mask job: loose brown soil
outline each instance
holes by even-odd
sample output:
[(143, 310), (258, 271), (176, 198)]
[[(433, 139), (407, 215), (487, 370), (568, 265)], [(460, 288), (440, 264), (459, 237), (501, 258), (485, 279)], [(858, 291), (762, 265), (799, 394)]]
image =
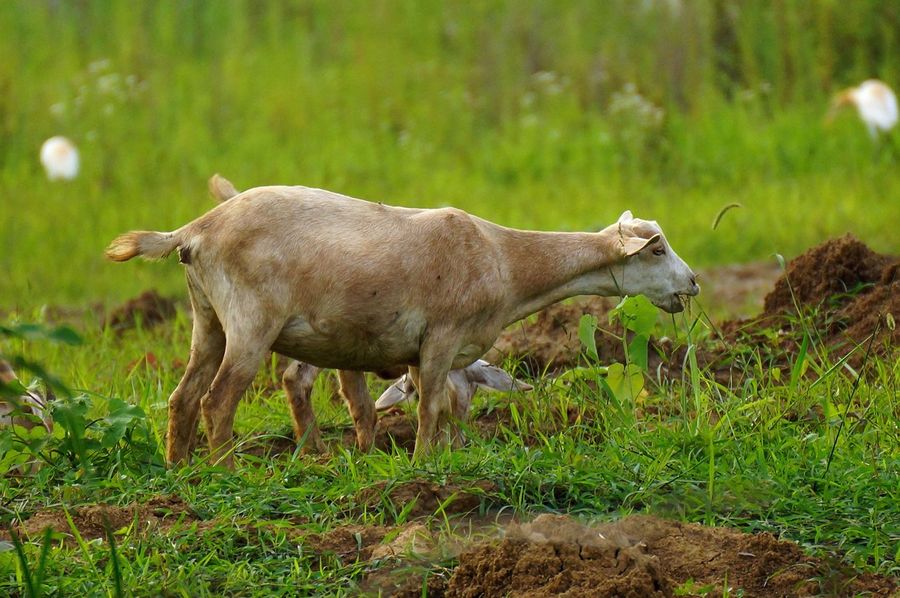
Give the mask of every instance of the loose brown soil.
[[(872, 352), (883, 357), (895, 354), (900, 344), (900, 329), (890, 323), (900, 319), (900, 260), (874, 252), (850, 234), (813, 248), (790, 262), (785, 273), (766, 297), (762, 313), (753, 320), (734, 320), (724, 323), (721, 328), (724, 346), (704, 356), (708, 364), (719, 358), (731, 347), (762, 347), (769, 356), (772, 366), (782, 366), (791, 363), (798, 350), (806, 327), (813, 331), (814, 341), (822, 341), (831, 351), (835, 361), (872, 338)], [(860, 366), (865, 356), (865, 350), (858, 350), (848, 358), (851, 365)]]
[(622, 342), (615, 335), (622, 335), (621, 330), (606, 324), (608, 311), (616, 305), (616, 300), (598, 297), (580, 297), (568, 302), (551, 305), (534, 316), (503, 331), (485, 358), (491, 363), (501, 363), (506, 356), (522, 361), (523, 366), (534, 375), (539, 375), (548, 370), (559, 370), (573, 367), (578, 364), (582, 349), (578, 334), (579, 321), (583, 315), (588, 314), (596, 316), (600, 325), (595, 337), (599, 356), (603, 362), (621, 361), (624, 357)]
[(135, 328), (139, 321), (145, 330), (174, 317), (176, 310), (176, 302), (172, 299), (166, 298), (160, 295), (154, 290), (149, 290), (113, 309), (104, 321), (104, 326), (119, 332)]
[(866, 341), (870, 335), (877, 332), (876, 345), (880, 351), (884, 340), (896, 346), (900, 338), (900, 329), (889, 330), (885, 316), (890, 313), (896, 321), (900, 316), (900, 277), (898, 271), (900, 260), (875, 253), (851, 234), (813, 248), (794, 260), (788, 266), (786, 276), (779, 279), (771, 293), (766, 296), (762, 320), (776, 320), (780, 317), (797, 315), (797, 303), (801, 310), (816, 309), (814, 321), (825, 333), (828, 344), (845, 352), (854, 345)]
[(332, 555), (338, 558), (342, 563), (347, 564), (359, 561), (367, 561), (373, 558), (373, 552), (393, 528), (382, 526), (349, 525), (336, 528), (321, 534), (312, 534), (305, 536), (302, 540), (304, 551), (310, 551), (322, 557)]
[(481, 544), (462, 554), (445, 590), (432, 594), (451, 597), (508, 596), (512, 597), (579, 596), (667, 597), (675, 595), (676, 590), (689, 590), (686, 595), (721, 595), (727, 586), (732, 596), (740, 589), (746, 597), (767, 597), (824, 595), (843, 596), (866, 592), (874, 596), (889, 596), (897, 586), (896, 580), (872, 575), (860, 575), (820, 559), (807, 556), (798, 545), (777, 539), (769, 533), (751, 535), (725, 528), (714, 528), (663, 520), (647, 516), (632, 516), (614, 524), (587, 527), (565, 516), (543, 515), (531, 523), (513, 527), (502, 541)]
[[(111, 505), (99, 504), (71, 509), (69, 513), (76, 528), (83, 539), (88, 540), (107, 537), (107, 528), (112, 533), (135, 524), (135, 531), (142, 533), (154, 532), (167, 529), (176, 524), (194, 521), (196, 517), (187, 504), (176, 496), (157, 496), (143, 504), (133, 503), (124, 507)], [(65, 543), (70, 544), (76, 543), (64, 511), (56, 509), (44, 509), (37, 512), (11, 530), (0, 530), (0, 537), (8, 539), (11, 531), (36, 540), (48, 527), (60, 535)]]
[(442, 484), (425, 480), (415, 480), (394, 485), (389, 482), (380, 482), (364, 490), (361, 494), (360, 501), (372, 508), (378, 508), (383, 505), (388, 506), (397, 514), (414, 502), (408, 513), (410, 517), (420, 517), (443, 513), (447, 515), (468, 513), (478, 510), (485, 496), (496, 492), (497, 488), (491, 481), (459, 483), (450, 482)]

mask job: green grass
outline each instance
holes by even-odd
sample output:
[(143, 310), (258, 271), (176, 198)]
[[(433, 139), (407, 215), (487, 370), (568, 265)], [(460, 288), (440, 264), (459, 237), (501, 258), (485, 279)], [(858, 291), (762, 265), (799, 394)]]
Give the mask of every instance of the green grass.
[[(243, 188), (270, 183), (304, 184), (398, 205), (454, 205), (509, 226), (581, 231), (609, 224), (625, 209), (660, 222), (674, 247), (694, 267), (793, 256), (830, 237), (852, 232), (878, 251), (899, 254), (900, 186), (897, 137), (877, 151), (852, 113), (825, 127), (822, 119), (833, 91), (871, 76), (900, 84), (896, 9), (893, 2), (697, 2), (668, 17), (659, 2), (643, 13), (625, 0), (605, 2), (490, 2), (477, 5), (403, 1), (365, 4), (321, 2), (2, 2), (0, 15), (0, 309), (6, 320), (46, 321), (58, 306), (83, 309), (97, 301), (109, 306), (150, 287), (184, 298), (181, 265), (173, 262), (115, 265), (102, 261), (102, 249), (115, 235), (130, 229), (172, 230), (210, 208), (204, 181), (217, 170)], [(7, 339), (0, 352), (26, 355), (92, 401), (87, 421), (106, 415), (110, 398), (141, 407), (127, 434), (92, 447), (87, 468), (62, 435), (46, 446), (55, 464), (24, 480), (0, 480), (0, 524), (10, 523), (43, 507), (141, 503), (158, 494), (176, 494), (188, 502), (200, 521), (150, 536), (115, 529), (115, 557), (107, 540), (50, 549), (41, 572), (41, 537), (29, 538), (23, 549), (31, 582), (15, 549), (0, 543), (0, 594), (117, 595), (117, 586), (141, 596), (352, 594), (370, 566), (311, 556), (293, 532), (319, 532), (350, 523), (391, 524), (397, 514), (383, 505), (360, 505), (360, 490), (382, 481), (495, 481), (481, 509), (526, 515), (551, 510), (602, 520), (638, 511), (780, 535), (867, 571), (898, 575), (898, 388), (900, 359), (876, 359), (850, 400), (855, 378), (844, 368), (829, 372), (821, 383), (749, 364), (745, 383), (726, 388), (699, 369), (616, 409), (594, 385), (553, 386), (545, 379), (532, 395), (518, 396), (509, 430), (415, 465), (402, 453), (338, 451), (327, 457), (241, 458), (236, 474), (203, 467), (170, 472), (159, 467), (167, 397), (177, 383), (190, 339), (190, 317), (182, 311), (172, 323), (115, 336), (87, 314), (73, 322), (85, 339), (81, 346)], [(265, 372), (240, 406), (236, 427), (241, 440), (290, 432), (282, 392), (264, 390), (272, 375)], [(68, 134), (82, 149), (83, 175), (68, 184), (46, 182), (36, 157), (43, 139)], [(346, 427), (346, 410), (329, 402), (324, 385), (314, 396), (320, 424)], [(807, 353), (812, 371), (826, 373), (831, 360), (816, 344)], [(579, 424), (559, 430), (567, 405), (585, 413)], [(506, 404), (506, 398), (480, 396), (478, 410)], [(732, 202), (741, 203), (712, 230), (717, 213)], [(149, 350), (162, 366), (151, 370), (138, 362)], [(437, 572), (453, 562), (450, 556), (426, 566)]]
[[(241, 458), (235, 474), (199, 465), (185, 471), (164, 471), (157, 465), (160, 453), (122, 441), (93, 459), (93, 474), (48, 449), (47, 453), (60, 469), (46, 467), (25, 483), (4, 482), (3, 521), (24, 517), (38, 508), (104, 503), (123, 505), (162, 494), (178, 494), (201, 519), (149, 536), (119, 529), (116, 543), (123, 586), (140, 595), (292, 594), (296, 592), (351, 593), (367, 571), (389, 563), (345, 564), (305, 551), (296, 534), (319, 532), (350, 524), (393, 524), (397, 514), (393, 507), (361, 501), (362, 489), (382, 480), (391, 483), (425, 479), (444, 484), (490, 480), (497, 485), (482, 499), (482, 509), (494, 513), (504, 509), (525, 516), (549, 510), (592, 519), (613, 519), (637, 510), (753, 532), (766, 531), (801, 543), (817, 555), (834, 556), (859, 569), (897, 575), (897, 473), (896, 380), (900, 379), (900, 360), (881, 363), (851, 397), (854, 378), (838, 369), (816, 384), (804, 377), (792, 382), (786, 373), (777, 381), (764, 369), (751, 370), (743, 387), (724, 389), (700, 372), (697, 398), (688, 382), (649, 387), (650, 393), (615, 409), (606, 396), (581, 380), (563, 387), (544, 381), (533, 394), (514, 397), (514, 417), (495, 439), (475, 439), (463, 450), (439, 452), (424, 463), (413, 465), (405, 453), (334, 451), (327, 459), (286, 455), (276, 459)], [(94, 332), (76, 349), (34, 344), (28, 349), (68, 380), (93, 370), (87, 389), (101, 393), (93, 398), (96, 414), (103, 415), (106, 396), (127, 398), (149, 415), (147, 437), (162, 442), (165, 397), (177, 380), (171, 359), (182, 356), (189, 341), (189, 321), (179, 317), (173, 328), (128, 332), (120, 339)], [(55, 548), (48, 554), (44, 578), (47, 593), (114, 593), (108, 543), (94, 541), (84, 547)], [(263, 390), (270, 375), (263, 371), (238, 412), (238, 435), (243, 440), (290, 433), (282, 392)], [(349, 417), (321, 386), (314, 397), (320, 423), (348, 427)], [(18, 588), (13, 553), (0, 553), (0, 587)], [(138, 368), (128, 375), (125, 363), (140, 357), (151, 346), (163, 367), (158, 371)], [(508, 398), (479, 395), (476, 411), (506, 406)], [(572, 407), (582, 416), (575, 425), (564, 425), (557, 415)], [(41, 550), (39, 537), (25, 549), (33, 567)], [(444, 518), (436, 512), (431, 524), (440, 530)], [(437, 570), (453, 561), (440, 560), (427, 566)], [(826, 363), (815, 362), (809, 367), (825, 369)]]

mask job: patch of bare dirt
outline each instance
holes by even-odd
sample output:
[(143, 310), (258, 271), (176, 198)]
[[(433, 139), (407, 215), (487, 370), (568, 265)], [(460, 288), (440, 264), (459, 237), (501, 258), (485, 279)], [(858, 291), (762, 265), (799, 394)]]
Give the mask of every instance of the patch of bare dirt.
[(146, 329), (173, 318), (176, 312), (176, 302), (172, 299), (164, 297), (154, 290), (148, 290), (137, 297), (129, 300), (111, 311), (104, 321), (104, 326), (118, 332), (122, 332), (136, 327), (138, 322)]
[(365, 489), (361, 494), (361, 502), (372, 507), (377, 507), (387, 503), (393, 508), (394, 512), (399, 513), (410, 504), (414, 503), (409, 512), (410, 517), (421, 517), (441, 513), (449, 515), (467, 513), (478, 510), (484, 497), (497, 491), (496, 484), (486, 480), (460, 483), (450, 482), (442, 484), (425, 480), (414, 480), (396, 484), (384, 481)]
[[(135, 530), (141, 533), (153, 532), (167, 529), (176, 524), (195, 520), (196, 516), (185, 502), (179, 497), (173, 496), (157, 496), (142, 504), (134, 503), (124, 507), (101, 504), (92, 505), (71, 509), (69, 513), (76, 528), (84, 539), (106, 538), (108, 529), (112, 532), (135, 524)], [(57, 509), (44, 509), (37, 512), (12, 530), (19, 534), (33, 539), (39, 538), (48, 527), (62, 535), (65, 543), (75, 543), (74, 537), (64, 511)], [(8, 539), (10, 530), (3, 530), (0, 535)]]
[(503, 541), (483, 543), (462, 554), (443, 595), (450, 597), (501, 596), (520, 597), (579, 596), (670, 597), (679, 589), (691, 596), (706, 592), (701, 588), (711, 584), (713, 595), (720, 595), (727, 586), (733, 593), (740, 588), (746, 597), (769, 597), (823, 595), (841, 596), (867, 592), (874, 596), (888, 596), (897, 586), (896, 580), (836, 568), (824, 560), (807, 556), (797, 544), (778, 540), (769, 533), (751, 535), (725, 528), (714, 528), (663, 520), (647, 516), (634, 516), (613, 524), (587, 527), (565, 516), (544, 515), (527, 524), (512, 527)]
[(313, 534), (303, 537), (304, 550), (309, 550), (321, 556), (334, 555), (342, 562), (346, 564), (361, 561), (367, 561), (373, 558), (373, 552), (393, 528), (382, 526), (349, 525), (336, 528), (321, 534)]
[(765, 298), (763, 317), (774, 316), (795, 311), (794, 298), (800, 305), (813, 306), (821, 304), (837, 295), (850, 292), (862, 285), (880, 282), (883, 269), (895, 260), (876, 253), (850, 234), (831, 240), (809, 250), (791, 261), (786, 268), (786, 277), (780, 277), (773, 289)]

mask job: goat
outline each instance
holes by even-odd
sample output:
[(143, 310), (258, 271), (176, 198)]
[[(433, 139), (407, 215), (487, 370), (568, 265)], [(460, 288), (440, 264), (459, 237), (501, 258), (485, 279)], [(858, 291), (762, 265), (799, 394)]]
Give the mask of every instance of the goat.
[[(282, 383), (291, 412), (294, 431), (298, 443), (307, 451), (314, 450), (320, 452), (325, 450), (312, 409), (311, 396), (314, 381), (323, 369), (294, 360), (283, 373)], [(474, 393), (478, 387), (501, 391), (522, 390), (532, 390), (531, 385), (514, 379), (504, 371), (481, 360), (477, 361), (463, 369), (452, 370), (448, 375), (448, 389), (452, 412), (459, 419), (464, 419), (468, 413)], [(364, 451), (369, 451), (374, 440), (376, 419), (370, 405), (372, 400), (362, 374), (350, 371), (341, 371), (339, 375), (340, 391), (354, 420), (357, 438), (357, 446)], [(416, 392), (408, 375), (403, 373), (382, 395), (375, 405), (375, 410), (384, 409), (403, 401), (411, 400)], [(220, 203), (226, 201), (240, 193), (230, 181), (215, 173), (208, 181), (208, 191)], [(376, 373), (383, 378), (395, 378), (407, 370), (404, 366), (399, 372), (396, 368)]]
[(672, 313), (684, 310), (683, 298), (700, 293), (692, 270), (673, 252), (657, 223), (636, 219), (627, 210), (615, 223), (596, 233), (536, 232), (503, 227), (454, 208), (423, 209), (388, 206), (307, 187), (270, 186), (248, 189), (173, 232), (132, 231), (115, 238), (105, 251), (112, 261), (162, 258), (177, 249), (185, 270), (194, 316), (190, 363), (169, 400), (167, 459), (171, 465), (186, 461), (200, 410), (206, 423), (211, 459), (232, 467), (232, 430), (237, 405), (268, 350), (321, 367), (364, 372), (405, 364), (419, 393), (418, 424), (414, 457), (419, 459), (431, 449), (451, 412), (446, 381), (451, 369), (464, 367), (480, 357), (507, 325), (562, 299), (583, 294), (607, 295), (644, 294), (657, 306)]

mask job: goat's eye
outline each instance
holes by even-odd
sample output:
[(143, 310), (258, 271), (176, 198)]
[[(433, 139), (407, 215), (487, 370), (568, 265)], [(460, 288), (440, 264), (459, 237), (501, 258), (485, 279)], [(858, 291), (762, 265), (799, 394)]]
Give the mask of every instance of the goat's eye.
[(657, 256), (661, 256), (665, 255), (665, 248), (661, 247), (653, 249), (653, 255)]

